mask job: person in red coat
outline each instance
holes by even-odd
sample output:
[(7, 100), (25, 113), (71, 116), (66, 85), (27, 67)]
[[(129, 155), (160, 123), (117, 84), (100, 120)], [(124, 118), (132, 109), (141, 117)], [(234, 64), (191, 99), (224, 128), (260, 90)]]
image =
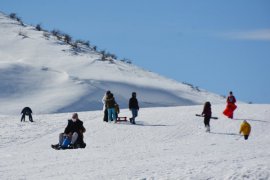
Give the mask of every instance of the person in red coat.
[(231, 119), (233, 119), (233, 114), (234, 110), (238, 107), (234, 104), (236, 103), (236, 99), (235, 96), (234, 96), (232, 91), (230, 91), (229, 96), (227, 98), (227, 106), (223, 113), (224, 115)]

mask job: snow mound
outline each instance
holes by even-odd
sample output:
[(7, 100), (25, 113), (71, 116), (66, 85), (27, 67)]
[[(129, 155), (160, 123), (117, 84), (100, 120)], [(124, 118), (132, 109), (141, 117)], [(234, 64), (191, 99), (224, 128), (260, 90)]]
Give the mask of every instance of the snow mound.
[[(1, 100), (5, 102), (4, 105), (5, 105), (3, 113), (9, 114), (16, 113), (20, 112), (22, 107), (26, 106), (35, 107), (41, 111), (36, 111), (36, 113), (43, 113), (49, 111), (54, 111), (54, 109), (58, 109), (62, 106), (62, 102), (69, 103), (75, 100), (72, 99), (72, 95), (75, 91), (78, 95), (83, 93), (79, 86), (74, 84), (70, 79), (67, 73), (63, 72), (59, 72), (45, 67), (38, 68), (21, 62), (16, 63), (0, 62), (0, 78), (1, 84), (0, 89), (1, 93), (0, 96)], [(67, 87), (70, 91), (66, 91)], [(29, 99), (32, 100), (29, 103)]]

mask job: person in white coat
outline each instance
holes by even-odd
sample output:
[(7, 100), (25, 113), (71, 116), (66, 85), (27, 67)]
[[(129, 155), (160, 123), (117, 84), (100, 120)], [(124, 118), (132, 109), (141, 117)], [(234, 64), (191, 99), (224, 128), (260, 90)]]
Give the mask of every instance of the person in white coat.
[(102, 97), (103, 108), (104, 116), (103, 120), (104, 122), (108, 122), (108, 112), (106, 106), (106, 100), (108, 95), (112, 93), (109, 91), (107, 91), (104, 95), (103, 99)]

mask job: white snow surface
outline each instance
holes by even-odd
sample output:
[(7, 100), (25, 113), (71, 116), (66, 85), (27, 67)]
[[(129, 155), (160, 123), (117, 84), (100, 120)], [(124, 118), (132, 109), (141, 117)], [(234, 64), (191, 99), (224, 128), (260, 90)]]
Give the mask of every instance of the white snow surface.
[[(236, 180), (240, 179), (263, 180), (270, 179), (270, 105), (256, 105), (240, 104), (236, 111), (234, 120), (228, 119), (221, 115), (225, 105), (212, 105), (213, 116), (219, 116), (219, 120), (211, 120), (211, 133), (206, 133), (204, 127), (202, 118), (194, 116), (202, 111), (203, 106), (189, 106), (154, 108), (144, 108), (140, 110), (136, 126), (128, 123), (115, 124), (102, 122), (103, 111), (80, 112), (79, 116), (86, 128), (85, 139), (87, 145), (86, 149), (64, 150), (56, 151), (49, 146), (58, 142), (58, 133), (62, 133), (72, 113), (38, 115), (34, 115), (34, 123), (27, 122), (23, 123), (19, 122), (20, 116), (0, 115), (0, 134), (0, 180), (27, 179), (27, 180), (46, 179), (64, 180), (71, 179), (91, 179), (95, 180), (104, 179), (113, 179), (117, 180), (128, 179), (149, 180), (180, 179), (201, 180), (210, 179), (221, 180), (225, 179)], [(240, 125), (243, 119), (248, 120), (252, 127), (251, 135), (247, 141), (238, 134)], [(122, 109), (121, 116), (130, 116), (130, 112)]]
[(100, 61), (102, 55), (84, 46), (80, 46), (81, 50), (72, 50), (71, 46), (63, 42), (58, 40), (49, 33), (49, 37), (45, 37), (42, 31), (38, 31), (32, 26), (27, 25), (22, 26), (16, 21), (9, 18), (0, 12), (0, 107), (0, 114), (5, 114), (14, 115), (19, 113), (23, 107), (27, 106), (31, 107), (36, 114), (45, 113), (98, 110), (102, 108), (101, 100), (106, 90), (111, 90), (114, 94), (117, 101), (121, 108), (126, 108), (132, 91), (136, 91), (140, 99), (141, 107), (158, 107), (196, 105), (202, 104), (206, 101), (210, 101), (214, 104), (222, 103), (225, 99), (216, 94), (208, 92), (204, 90), (199, 91), (187, 85), (166, 78), (133, 65), (114, 60), (110, 61)]

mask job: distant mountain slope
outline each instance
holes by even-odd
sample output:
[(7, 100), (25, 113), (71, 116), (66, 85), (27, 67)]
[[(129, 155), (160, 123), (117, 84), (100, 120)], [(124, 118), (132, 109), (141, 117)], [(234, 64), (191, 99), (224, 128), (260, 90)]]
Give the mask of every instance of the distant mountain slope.
[(187, 85), (168, 79), (156, 74), (142, 69), (134, 65), (112, 59), (104, 61), (102, 61), (101, 54), (80, 44), (77, 48), (72, 47), (68, 44), (59, 40), (50, 33), (45, 33), (42, 31), (38, 31), (32, 26), (27, 25), (23, 26), (18, 22), (0, 13), (0, 96), (1, 114), (16, 114), (25, 106), (31, 106), (35, 113), (44, 113), (95, 110), (102, 108), (101, 100), (106, 90), (111, 90), (114, 94), (121, 108), (126, 108), (128, 100), (132, 91), (137, 91), (141, 107), (192, 105), (201, 104), (208, 100), (214, 103), (219, 103), (224, 102), (224, 98), (218, 95), (202, 90), (198, 90)]

